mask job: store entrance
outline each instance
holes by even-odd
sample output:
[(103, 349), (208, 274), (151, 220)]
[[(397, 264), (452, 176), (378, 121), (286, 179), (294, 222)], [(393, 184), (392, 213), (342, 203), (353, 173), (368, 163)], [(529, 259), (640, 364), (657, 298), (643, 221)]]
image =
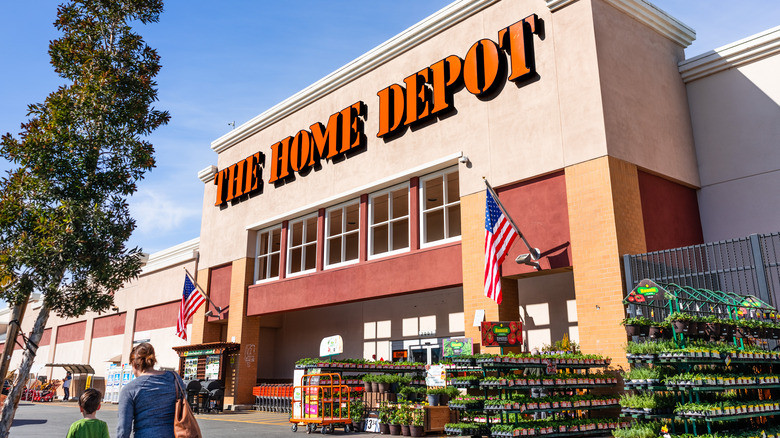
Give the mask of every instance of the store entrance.
[(415, 345), (409, 346), (409, 357), (412, 362), (418, 362), (428, 364), (436, 363), (440, 362), (441, 356), (441, 347), (437, 344), (428, 344), (424, 345)]

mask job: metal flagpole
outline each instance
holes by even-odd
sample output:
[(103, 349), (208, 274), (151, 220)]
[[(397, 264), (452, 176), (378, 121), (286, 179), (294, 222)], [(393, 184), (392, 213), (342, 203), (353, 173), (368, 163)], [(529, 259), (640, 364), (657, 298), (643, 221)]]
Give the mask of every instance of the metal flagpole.
[(539, 250), (535, 248), (532, 248), (526, 239), (504, 207), (499, 198), (485, 177), (482, 178), (494, 199), (513, 228), (528, 249), (531, 257), (533, 261), (539, 260), (540, 256)]
[(199, 286), (199, 285), (185, 267), (183, 267), (187, 276), (189, 277), (190, 281), (192, 281), (199, 293), (204, 296), (209, 303), (217, 310), (217, 313), (221, 313), (224, 309), (223, 309), (218, 306), (211, 300), (209, 296), (204, 293), (204, 289)]

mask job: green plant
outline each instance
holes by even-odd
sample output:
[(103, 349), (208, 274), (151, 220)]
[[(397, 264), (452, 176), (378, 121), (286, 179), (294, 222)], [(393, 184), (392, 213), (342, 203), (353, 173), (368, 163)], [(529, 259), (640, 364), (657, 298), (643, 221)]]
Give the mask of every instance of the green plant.
[(694, 317), (690, 314), (682, 312), (672, 312), (666, 317), (665, 321), (669, 322), (680, 321), (692, 321)]
[(384, 424), (389, 424), (394, 417), (396, 408), (392, 405), (386, 402), (380, 403), (379, 412), (379, 421)]
[(447, 386), (446, 388), (445, 386), (445, 393), (449, 398), (453, 398), (459, 396), (461, 393), (459, 389), (455, 387), (451, 386)]
[(627, 317), (620, 323), (623, 325), (640, 325), (645, 326), (656, 325), (655, 321), (645, 317)]
[(423, 426), (424, 424), (425, 413), (423, 409), (421, 408), (417, 408), (412, 411), (412, 426)]
[(365, 416), (365, 406), (362, 400), (356, 400), (350, 403), (350, 417), (354, 423), (362, 421)]
[(426, 389), (426, 393), (430, 395), (434, 395), (439, 394), (439, 395), (444, 394), (448, 394), (448, 390), (447, 387), (431, 387)]

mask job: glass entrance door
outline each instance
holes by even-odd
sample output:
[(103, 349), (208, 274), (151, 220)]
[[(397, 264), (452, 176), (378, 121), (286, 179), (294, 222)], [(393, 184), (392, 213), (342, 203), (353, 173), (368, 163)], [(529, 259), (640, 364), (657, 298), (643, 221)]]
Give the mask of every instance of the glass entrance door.
[(429, 364), (440, 362), (441, 356), (441, 347), (437, 344), (428, 344), (424, 345), (419, 345), (409, 346), (409, 356), (411, 361)]

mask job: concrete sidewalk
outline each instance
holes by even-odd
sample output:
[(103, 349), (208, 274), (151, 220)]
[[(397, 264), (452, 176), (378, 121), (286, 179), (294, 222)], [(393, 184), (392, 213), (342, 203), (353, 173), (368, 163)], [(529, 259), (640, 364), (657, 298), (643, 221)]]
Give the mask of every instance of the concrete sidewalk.
[[(253, 411), (226, 411), (222, 413), (206, 414), (197, 414), (196, 416), (204, 437), (235, 438), (250, 436), (258, 436), (274, 438), (292, 438), (296, 435), (306, 435), (305, 427), (299, 427), (296, 434), (291, 431), (288, 413), (274, 413)], [(21, 402), (15, 417), (10, 436), (17, 438), (37, 438), (53, 436), (65, 436), (71, 424), (82, 417), (75, 401), (55, 401), (44, 403)], [(117, 405), (103, 404), (96, 417), (107, 423), (111, 437), (116, 437), (117, 414)], [(367, 438), (380, 437), (378, 434), (366, 433), (349, 434)], [(333, 436), (346, 435), (342, 428), (334, 431)]]

